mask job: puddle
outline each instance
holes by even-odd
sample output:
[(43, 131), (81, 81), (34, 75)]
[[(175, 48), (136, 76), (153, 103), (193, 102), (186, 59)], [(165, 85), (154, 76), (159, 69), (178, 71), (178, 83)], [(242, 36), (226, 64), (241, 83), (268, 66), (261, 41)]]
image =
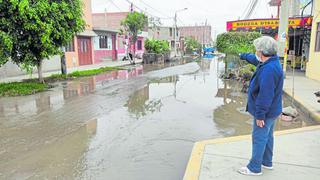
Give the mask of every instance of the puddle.
[[(107, 73), (92, 77), (81, 78), (73, 81), (60, 82), (50, 91), (24, 97), (8, 98), (0, 98), (0, 165), (0, 179), (107, 179), (119, 179), (123, 180), (142, 179), (162, 180), (167, 179), (182, 179), (194, 142), (207, 139), (230, 136), (247, 134), (251, 133), (252, 117), (243, 111), (247, 101), (246, 94), (241, 93), (241, 85), (234, 81), (223, 81), (218, 77), (224, 68), (223, 63), (213, 58), (207, 58), (197, 63), (191, 63), (184, 65), (187, 60), (167, 64), (141, 65), (124, 70)], [(278, 121), (275, 128), (280, 130), (307, 126), (315, 124), (302, 115), (294, 122)]]

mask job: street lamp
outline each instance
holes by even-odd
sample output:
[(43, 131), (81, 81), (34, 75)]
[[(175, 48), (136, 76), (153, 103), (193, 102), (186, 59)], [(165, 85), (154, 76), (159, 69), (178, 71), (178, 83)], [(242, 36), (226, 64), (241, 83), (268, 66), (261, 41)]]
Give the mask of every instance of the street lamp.
[(174, 23), (174, 30), (175, 28), (174, 33), (174, 46), (175, 58), (177, 55), (177, 47), (176, 49), (177, 41), (177, 13), (183, 11), (187, 10), (189, 8), (182, 8), (184, 9), (180, 9), (176, 11), (175, 10)]

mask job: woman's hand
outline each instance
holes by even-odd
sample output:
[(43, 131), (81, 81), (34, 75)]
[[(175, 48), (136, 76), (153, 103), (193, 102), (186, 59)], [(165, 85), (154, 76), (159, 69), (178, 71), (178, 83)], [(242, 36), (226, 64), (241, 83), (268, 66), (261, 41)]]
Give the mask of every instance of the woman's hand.
[(256, 120), (256, 123), (258, 127), (263, 128), (265, 124), (264, 120)]

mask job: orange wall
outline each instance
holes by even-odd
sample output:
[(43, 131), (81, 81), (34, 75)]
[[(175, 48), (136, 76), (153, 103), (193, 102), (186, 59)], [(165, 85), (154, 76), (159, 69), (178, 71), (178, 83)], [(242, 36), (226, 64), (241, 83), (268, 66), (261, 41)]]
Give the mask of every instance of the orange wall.
[[(92, 13), (91, 0), (83, 0), (84, 2), (84, 19), (87, 25), (86, 29), (89, 30), (93, 30), (93, 22)], [(93, 36), (91, 39), (91, 61), (93, 65), (94, 63), (94, 51), (93, 40)]]
[(84, 15), (84, 19), (87, 25), (86, 29), (91, 30), (92, 30), (93, 22), (92, 17), (91, 0), (83, 0), (84, 4), (84, 9), (83, 11)]
[[(75, 67), (79, 66), (78, 49), (77, 36), (75, 36), (74, 39), (74, 52), (65, 52), (66, 62), (67, 68)], [(84, 29), (91, 30), (92, 30), (93, 23), (92, 18), (91, 0), (83, 0), (84, 5), (83, 12), (83, 17), (86, 23), (86, 28)], [(91, 39), (92, 53), (92, 62), (95, 63), (93, 62), (94, 58), (94, 54), (93, 42), (93, 38)]]
[(74, 50), (76, 51), (72, 52), (65, 52), (65, 55), (67, 68), (79, 66), (78, 57), (78, 49), (77, 38), (75, 35), (74, 40)]

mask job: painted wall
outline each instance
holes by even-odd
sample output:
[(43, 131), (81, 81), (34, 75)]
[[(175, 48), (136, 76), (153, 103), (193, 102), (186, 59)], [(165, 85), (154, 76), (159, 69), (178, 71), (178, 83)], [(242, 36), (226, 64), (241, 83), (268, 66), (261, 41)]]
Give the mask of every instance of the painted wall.
[[(148, 33), (149, 33), (149, 37), (154, 39), (161, 40), (167, 40), (168, 42), (172, 42), (170, 41), (174, 40), (174, 28), (170, 27), (160, 27), (156, 28), (149, 28)], [(177, 39), (181, 38), (177, 36)]]
[[(17, 76), (22, 75), (27, 75), (27, 73), (19, 68), (17, 65), (10, 61), (1, 67), (0, 68), (0, 78), (4, 78)], [(60, 71), (61, 67), (60, 56), (53, 56), (53, 57), (48, 60), (49, 59), (45, 59), (43, 62), (43, 72), (58, 71)], [(33, 73), (37, 73), (37, 69), (35, 67), (33, 70)]]
[[(316, 35), (317, 27), (318, 29), (317, 25), (320, 21), (320, 16), (314, 16), (312, 27), (311, 38), (310, 45), (309, 58), (309, 62), (307, 63), (306, 72), (306, 76), (312, 79), (319, 80), (320, 82), (320, 52), (315, 52)], [(312, 12), (320, 12), (320, 2), (318, 1), (313, 1), (314, 3), (314, 11)]]
[[(79, 65), (78, 47), (78, 37), (80, 36), (75, 36), (74, 39), (74, 51), (66, 52), (65, 51), (66, 62), (67, 68), (78, 67)], [(94, 54), (93, 41), (94, 41), (92, 36), (91, 39), (91, 48), (92, 46), (91, 51), (92, 49), (91, 56), (92, 54), (91, 59), (92, 60), (94, 60)], [(94, 63), (94, 61), (91, 62)]]
[[(79, 66), (78, 47), (78, 40), (76, 35), (74, 38), (74, 51), (72, 52), (67, 52), (65, 53), (66, 59), (67, 68), (70, 68)], [(91, 0), (83, 0), (84, 4), (83, 11), (83, 17), (86, 23), (86, 25), (85, 29), (88, 30), (92, 30), (93, 28), (93, 22), (92, 13)], [(91, 38), (91, 47), (92, 45), (91, 51), (92, 49), (91, 55), (92, 53), (91, 59), (94, 60), (94, 53), (93, 42), (93, 38)], [(93, 61), (92, 61), (93, 63), (95, 62)]]
[[(125, 37), (122, 35), (118, 35), (117, 38), (117, 45), (118, 59), (122, 59), (125, 55), (125, 44), (124, 46)], [(134, 45), (130, 45), (132, 46), (129, 48), (129, 52), (131, 48), (132, 52), (134, 48), (135, 47), (136, 51), (135, 51), (137, 56), (140, 57), (142, 57), (142, 53), (143, 54), (145, 49), (144, 48), (144, 38), (142, 37), (138, 37), (138, 39), (136, 43), (135, 42), (135, 46)], [(142, 46), (141, 50), (138, 50), (138, 40), (142, 41)]]
[(91, 1), (92, 0), (83, 0), (84, 4), (84, 9), (83, 11), (84, 19), (87, 25), (86, 29), (91, 30), (92, 30), (93, 26), (92, 12)]
[(76, 51), (70, 52), (65, 52), (66, 62), (67, 68), (75, 67), (79, 66), (78, 57), (78, 49), (77, 38), (75, 35), (74, 40), (74, 50)]
[(112, 40), (112, 33), (106, 32), (97, 32), (99, 31), (95, 32), (100, 35), (107, 36), (107, 48), (100, 48), (99, 43), (99, 36), (93, 38), (94, 50), (94, 63), (99, 63), (108, 60), (116, 60), (114, 59), (113, 58), (113, 54), (116, 53), (115, 50), (112, 49), (113, 45)]

